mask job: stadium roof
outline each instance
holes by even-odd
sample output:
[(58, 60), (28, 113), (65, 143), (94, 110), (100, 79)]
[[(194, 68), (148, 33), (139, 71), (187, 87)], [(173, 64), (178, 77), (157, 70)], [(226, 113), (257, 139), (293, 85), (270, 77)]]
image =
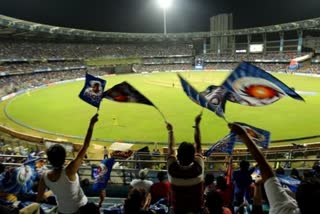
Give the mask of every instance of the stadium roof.
[(218, 36), (246, 35), (251, 34), (272, 33), (277, 32), (299, 30), (316, 29), (320, 29), (320, 18), (311, 19), (295, 22), (276, 25), (244, 29), (215, 32), (203, 32), (181, 33), (169, 33), (166, 35), (158, 33), (130, 33), (108, 32), (93, 31), (76, 29), (53, 26), (43, 24), (35, 23), (0, 15), (0, 37), (15, 38), (25, 38), (49, 40), (66, 40), (77, 41), (100, 42), (133, 42), (178, 41), (189, 41)]

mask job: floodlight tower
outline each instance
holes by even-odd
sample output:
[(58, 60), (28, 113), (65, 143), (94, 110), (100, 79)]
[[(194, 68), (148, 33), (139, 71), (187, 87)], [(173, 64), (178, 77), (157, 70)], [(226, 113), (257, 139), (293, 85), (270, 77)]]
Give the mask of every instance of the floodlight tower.
[(166, 13), (167, 9), (171, 6), (173, 0), (158, 0), (160, 6), (163, 10), (163, 17), (164, 31), (164, 35), (167, 35), (166, 17)]

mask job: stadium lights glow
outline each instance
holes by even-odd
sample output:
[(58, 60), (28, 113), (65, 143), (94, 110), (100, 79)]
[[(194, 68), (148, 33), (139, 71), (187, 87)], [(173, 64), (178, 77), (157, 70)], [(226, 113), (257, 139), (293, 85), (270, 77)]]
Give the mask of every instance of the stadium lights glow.
[(159, 4), (161, 8), (166, 9), (170, 7), (172, 3), (172, 0), (158, 0)]
[(167, 19), (166, 16), (166, 11), (171, 5), (173, 0), (158, 0), (160, 6), (163, 10), (163, 18), (164, 22), (163, 20), (164, 26), (164, 35), (167, 35), (167, 31), (166, 20)]

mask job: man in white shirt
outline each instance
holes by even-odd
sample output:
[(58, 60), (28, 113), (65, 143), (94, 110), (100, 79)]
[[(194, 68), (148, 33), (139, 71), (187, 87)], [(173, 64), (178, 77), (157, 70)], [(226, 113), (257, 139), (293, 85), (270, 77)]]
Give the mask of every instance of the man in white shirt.
[(314, 177), (309, 180), (303, 181), (298, 188), (296, 195), (296, 200), (290, 196), (280, 184), (279, 180), (275, 176), (274, 172), (267, 161), (264, 156), (242, 127), (236, 123), (228, 124), (233, 132), (241, 137), (252, 155), (259, 165), (266, 192), (270, 205), (270, 214), (306, 214), (317, 213), (319, 209), (318, 201), (320, 197), (320, 182), (319, 178)]
[(147, 178), (148, 170), (148, 169), (144, 168), (146, 169), (141, 169), (139, 172), (139, 179), (135, 179), (131, 181), (130, 186), (133, 188), (142, 188), (146, 190), (146, 192), (149, 192), (150, 188), (153, 183), (152, 181), (145, 179)]

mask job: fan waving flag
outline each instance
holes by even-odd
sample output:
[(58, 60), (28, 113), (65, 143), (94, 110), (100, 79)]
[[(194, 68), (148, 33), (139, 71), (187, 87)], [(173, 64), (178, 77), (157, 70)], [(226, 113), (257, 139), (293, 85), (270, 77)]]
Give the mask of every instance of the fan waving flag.
[(286, 95), (298, 100), (304, 101), (304, 99), (291, 88), (286, 85), (282, 82), (270, 74), (263, 70), (247, 62), (243, 62), (235, 69), (225, 81), (222, 86), (224, 88), (235, 96), (235, 102), (243, 105), (256, 106), (261, 106), (271, 104), (277, 101), (281, 98)]
[(106, 81), (102, 79), (96, 77), (87, 73), (86, 72), (85, 84), (79, 95), (79, 96), (81, 99), (95, 107), (99, 108), (103, 96), (103, 92), (106, 85)]
[(204, 156), (208, 157), (209, 156), (214, 152), (220, 152), (227, 153), (231, 155), (233, 151), (234, 145), (236, 141), (236, 136), (231, 134), (229, 134), (226, 136), (221, 140), (220, 140), (207, 150), (204, 154)]
[(121, 83), (114, 86), (108, 90), (104, 92), (103, 97), (110, 100), (120, 102), (122, 102), (137, 103), (149, 105), (154, 106), (154, 105), (151, 101), (138, 91), (131, 85), (125, 81)]
[(189, 98), (193, 101), (199, 105), (208, 109), (212, 111), (218, 115), (219, 116), (224, 118), (224, 109), (225, 100), (223, 100), (224, 98), (218, 102), (217, 102), (216, 106), (214, 103), (212, 103), (209, 101), (183, 78), (182, 76), (178, 74), (178, 76), (179, 78), (184, 91)]
[(111, 159), (106, 159), (102, 160), (100, 166), (99, 165), (99, 170), (97, 175), (94, 175), (95, 178), (94, 183), (92, 187), (94, 192), (98, 192), (106, 188), (111, 175), (111, 172), (116, 159), (113, 158), (109, 158)]
[[(255, 127), (252, 126), (244, 123), (237, 122), (233, 124), (235, 124), (239, 126), (241, 128), (246, 132), (248, 137), (254, 142), (255, 142), (257, 146), (267, 149), (268, 147), (269, 146), (271, 133), (268, 131)], [(236, 134), (232, 133), (230, 134), (236, 136), (236, 142), (242, 142), (242, 141)]]

